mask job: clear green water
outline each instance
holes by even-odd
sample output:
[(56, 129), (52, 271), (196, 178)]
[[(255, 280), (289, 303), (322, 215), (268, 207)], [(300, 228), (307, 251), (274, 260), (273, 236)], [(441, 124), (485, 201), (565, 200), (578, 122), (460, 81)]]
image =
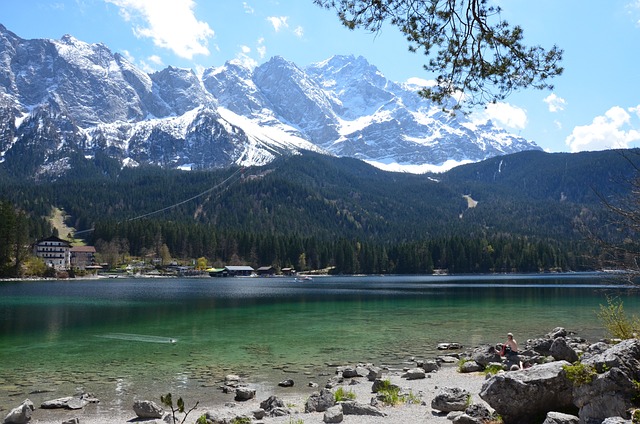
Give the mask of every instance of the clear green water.
[(302, 283), (282, 278), (178, 279), (114, 279), (62, 282), (0, 282), (0, 408), (9, 409), (28, 397), (35, 402), (71, 395), (78, 390), (92, 391), (106, 408), (118, 408), (142, 397), (154, 399), (167, 392), (196, 400), (224, 398), (217, 386), (227, 373), (240, 374), (253, 384), (273, 385), (286, 378), (293, 378), (299, 388), (311, 381), (323, 383), (335, 365), (362, 362), (398, 365), (413, 357), (431, 358), (437, 355), (436, 345), (441, 342), (458, 342), (468, 347), (502, 341), (506, 332), (513, 332), (521, 343), (560, 325), (594, 341), (604, 335), (595, 315), (607, 292), (621, 297), (628, 313), (640, 313), (640, 305), (635, 290), (610, 286), (603, 277), (591, 275), (537, 276), (447, 277), (325, 277)]

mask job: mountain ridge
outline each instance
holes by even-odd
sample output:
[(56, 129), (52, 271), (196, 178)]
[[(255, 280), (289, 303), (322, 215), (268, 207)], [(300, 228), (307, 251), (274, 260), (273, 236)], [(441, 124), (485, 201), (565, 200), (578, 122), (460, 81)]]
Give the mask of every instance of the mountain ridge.
[(455, 161), (477, 161), (500, 154), (539, 148), (535, 143), (507, 133), (491, 123), (476, 127), (463, 115), (450, 115), (417, 95), (415, 88), (392, 82), (363, 57), (337, 56), (303, 68), (281, 57), (275, 57), (254, 68), (242, 66), (233, 60), (218, 68), (207, 68), (200, 77), (193, 70), (171, 67), (147, 74), (103, 44), (88, 44), (67, 34), (59, 40), (44, 39), (24, 40), (0, 24), (0, 117), (4, 123), (0, 128), (0, 166), (12, 173), (44, 179), (55, 179), (77, 167), (95, 166), (95, 155), (104, 154), (118, 161), (121, 166), (156, 165), (171, 169), (207, 169), (238, 165), (263, 165), (282, 155), (298, 154), (305, 149), (326, 154), (359, 158), (380, 167), (408, 170)]

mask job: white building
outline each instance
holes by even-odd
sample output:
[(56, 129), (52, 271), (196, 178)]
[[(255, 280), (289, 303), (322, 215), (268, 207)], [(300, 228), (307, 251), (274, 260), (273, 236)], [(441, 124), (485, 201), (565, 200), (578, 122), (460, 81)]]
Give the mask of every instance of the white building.
[(69, 242), (54, 236), (53, 236), (37, 241), (34, 245), (34, 254), (38, 257), (44, 260), (47, 266), (53, 267), (58, 270), (65, 270), (70, 268), (70, 255), (71, 245)]

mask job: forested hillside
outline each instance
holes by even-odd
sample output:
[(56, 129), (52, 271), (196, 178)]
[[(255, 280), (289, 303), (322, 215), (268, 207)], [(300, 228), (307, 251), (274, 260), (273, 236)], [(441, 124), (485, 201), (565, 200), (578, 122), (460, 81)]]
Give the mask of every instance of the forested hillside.
[[(48, 215), (53, 206), (64, 209), (70, 217), (68, 223), (104, 253), (115, 252), (113, 256), (157, 254), (164, 245), (174, 258), (205, 258), (212, 264), (248, 263), (255, 266), (270, 265), (311, 269), (334, 267), (340, 273), (368, 272), (420, 273), (443, 267), (451, 272), (534, 271), (545, 269), (583, 269), (598, 263), (591, 261), (597, 253), (584, 241), (576, 223), (587, 216), (591, 223), (608, 219), (599, 197), (626, 196), (624, 183), (635, 174), (631, 161), (616, 151), (562, 155), (527, 151), (457, 168), (442, 175), (417, 175), (385, 172), (354, 159), (332, 157), (311, 153), (282, 158), (265, 167), (185, 172), (145, 168), (117, 170), (107, 162), (96, 168), (75, 171), (74, 176), (43, 184), (2, 178), (0, 197), (36, 219)], [(33, 226), (32, 240), (45, 235), (41, 226)]]

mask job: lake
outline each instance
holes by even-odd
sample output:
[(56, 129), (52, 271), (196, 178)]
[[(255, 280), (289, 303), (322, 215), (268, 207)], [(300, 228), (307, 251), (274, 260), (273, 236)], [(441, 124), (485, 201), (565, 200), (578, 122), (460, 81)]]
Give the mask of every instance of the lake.
[(595, 315), (607, 294), (621, 297), (628, 313), (640, 313), (640, 303), (633, 288), (612, 285), (603, 274), (547, 274), (543, 275), (318, 277), (309, 282), (297, 282), (292, 278), (103, 279), (68, 281), (0, 282), (0, 409), (10, 409), (28, 397), (36, 403), (86, 390), (101, 399), (102, 408), (129, 408), (135, 398), (157, 399), (168, 391), (191, 400), (224, 398), (218, 387), (225, 374), (239, 374), (255, 385), (272, 385), (290, 377), (300, 389), (312, 381), (324, 384), (335, 365), (371, 362), (378, 365), (401, 366), (411, 357), (432, 358), (441, 353), (435, 347), (442, 342), (459, 342), (466, 347), (503, 342), (508, 331), (522, 344), (526, 339), (539, 337), (559, 325), (593, 341), (605, 335)]

